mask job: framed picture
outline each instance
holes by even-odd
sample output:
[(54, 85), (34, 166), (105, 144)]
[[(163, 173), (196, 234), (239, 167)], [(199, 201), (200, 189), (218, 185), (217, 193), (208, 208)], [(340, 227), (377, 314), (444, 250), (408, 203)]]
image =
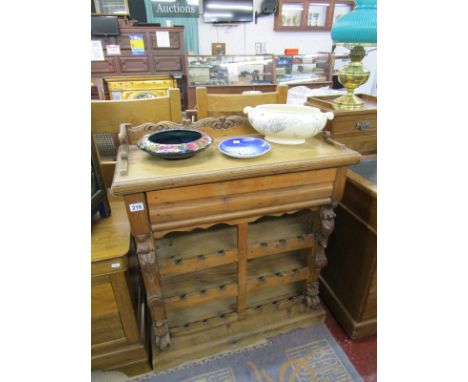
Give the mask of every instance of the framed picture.
[(93, 0), (95, 7), (95, 14), (110, 15), (129, 15), (129, 11), (128, 0)]
[(211, 46), (212, 54), (213, 56), (224, 55), (226, 54), (226, 44), (224, 43), (212, 43)]
[(281, 25), (288, 27), (299, 27), (301, 24), (302, 16), (304, 9), (304, 3), (286, 3), (282, 5), (281, 12)]
[(329, 5), (325, 3), (310, 3), (309, 5), (307, 25), (311, 27), (325, 27), (327, 23), (327, 17), (328, 13)]

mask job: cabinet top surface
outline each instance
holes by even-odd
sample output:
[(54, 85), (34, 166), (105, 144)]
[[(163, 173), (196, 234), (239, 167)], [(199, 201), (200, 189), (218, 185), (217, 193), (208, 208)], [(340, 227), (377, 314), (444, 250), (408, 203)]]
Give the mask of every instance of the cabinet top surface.
[(217, 137), (209, 148), (188, 159), (176, 160), (172, 161), (152, 156), (133, 145), (129, 145), (128, 156), (128, 169), (125, 175), (121, 174), (122, 161), (119, 154), (118, 158), (112, 188), (114, 195), (121, 195), (154, 190), (208, 183), (302, 171), (351, 165), (359, 162), (360, 154), (347, 148), (339, 148), (331, 143), (327, 143), (321, 138), (313, 138), (300, 145), (283, 145), (271, 143), (271, 151), (260, 157), (248, 159), (237, 159), (228, 157), (218, 151), (217, 147), (220, 142), (228, 137)]
[(377, 111), (377, 97), (369, 95), (363, 94), (357, 95), (364, 103), (362, 108), (357, 110), (350, 111), (346, 110), (335, 109), (333, 102), (338, 97), (337, 95), (327, 96), (312, 96), (308, 97), (306, 105), (313, 106), (333, 112), (337, 115), (346, 115), (362, 113), (367, 113), (371, 112), (376, 113)]

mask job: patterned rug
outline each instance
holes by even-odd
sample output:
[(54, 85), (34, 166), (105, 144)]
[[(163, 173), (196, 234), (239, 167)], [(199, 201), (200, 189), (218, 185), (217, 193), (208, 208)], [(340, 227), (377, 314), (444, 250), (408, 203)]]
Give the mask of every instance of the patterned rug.
[(319, 324), (306, 329), (296, 329), (284, 334), (269, 338), (266, 345), (243, 349), (229, 354), (223, 354), (186, 364), (177, 368), (158, 373), (152, 373), (129, 380), (133, 382), (253, 382), (344, 382), (363, 381), (345, 354), (324, 324)]

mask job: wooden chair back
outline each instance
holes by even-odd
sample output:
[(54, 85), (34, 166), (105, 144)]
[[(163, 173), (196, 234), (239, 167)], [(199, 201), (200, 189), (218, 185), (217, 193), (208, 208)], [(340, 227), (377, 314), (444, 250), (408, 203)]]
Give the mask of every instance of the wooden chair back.
[(91, 129), (98, 151), (98, 155), (106, 187), (110, 187), (112, 182), (115, 165), (116, 154), (119, 143), (118, 136), (121, 123), (130, 123), (136, 125), (142, 124), (148, 122), (171, 121), (177, 123), (182, 123), (182, 115), (180, 93), (179, 89), (168, 89), (168, 96), (151, 99), (135, 100), (91, 100)]
[(244, 107), (249, 106), (254, 107), (261, 104), (283, 104), (287, 102), (288, 86), (286, 85), (277, 85), (276, 91), (267, 93), (255, 94), (218, 94), (208, 93), (206, 87), (196, 87), (197, 120), (209, 117), (217, 117), (235, 115), (243, 115), (243, 111)]

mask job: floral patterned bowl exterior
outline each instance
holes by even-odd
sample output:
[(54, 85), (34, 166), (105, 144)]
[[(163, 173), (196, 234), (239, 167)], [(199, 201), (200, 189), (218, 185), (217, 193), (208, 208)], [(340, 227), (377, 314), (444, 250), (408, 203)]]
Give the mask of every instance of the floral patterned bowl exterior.
[(181, 159), (190, 157), (210, 146), (213, 142), (213, 138), (207, 134), (199, 131), (187, 129), (171, 129), (152, 133), (145, 136), (138, 141), (137, 146), (142, 150), (152, 155), (167, 159)]
[(254, 108), (248, 106), (243, 109), (244, 113), (248, 115), (249, 123), (260, 133), (265, 135), (265, 139), (271, 142), (283, 144), (300, 144), (304, 143), (306, 139), (318, 134), (325, 127), (327, 120), (334, 119), (334, 114), (330, 112), (322, 113), (318, 108), (306, 106), (287, 104), (267, 104), (263, 105), (259, 105)]

